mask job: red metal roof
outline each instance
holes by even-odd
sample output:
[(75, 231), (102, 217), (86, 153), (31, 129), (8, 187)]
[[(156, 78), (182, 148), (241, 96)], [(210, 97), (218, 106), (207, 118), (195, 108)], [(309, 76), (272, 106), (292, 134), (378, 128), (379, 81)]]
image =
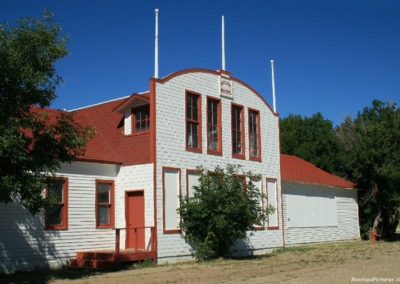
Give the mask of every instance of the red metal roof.
[(74, 111), (77, 121), (85, 125), (89, 125), (95, 128), (95, 137), (90, 140), (86, 146), (86, 154), (78, 159), (91, 161), (119, 163), (127, 165), (150, 163), (150, 133), (138, 135), (124, 135), (124, 115), (114, 110), (130, 98), (124, 98), (92, 106)]
[[(95, 136), (87, 142), (85, 154), (77, 159), (81, 160), (94, 162), (115, 163), (127, 165), (150, 163), (150, 151), (151, 143), (149, 134), (133, 135), (124, 135), (124, 115), (120, 113), (121, 107), (129, 104), (134, 96), (87, 107), (72, 112), (76, 121), (84, 126), (88, 125), (94, 127), (95, 131)], [(329, 173), (318, 168), (309, 162), (295, 156), (285, 154), (281, 154), (281, 176), (282, 180), (322, 185), (345, 188), (354, 188), (355, 184), (335, 175)], [(48, 108), (42, 109), (33, 107), (31, 111), (40, 112), (45, 112), (49, 114), (49, 121), (53, 121), (60, 111)], [(144, 94), (144, 100), (147, 100), (148, 94)]]
[(281, 154), (281, 178), (282, 180), (298, 182), (306, 183), (323, 185), (335, 187), (346, 188), (354, 188), (356, 185), (340, 177), (336, 176), (316, 167), (315, 165), (300, 158), (295, 156), (285, 154)]

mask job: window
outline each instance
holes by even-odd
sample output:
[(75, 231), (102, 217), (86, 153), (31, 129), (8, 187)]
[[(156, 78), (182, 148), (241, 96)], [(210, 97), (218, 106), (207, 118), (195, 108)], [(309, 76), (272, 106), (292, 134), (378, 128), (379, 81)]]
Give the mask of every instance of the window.
[(236, 158), (244, 158), (244, 126), (243, 107), (239, 105), (232, 104), (231, 113), (231, 121), (232, 143), (232, 156)]
[[(259, 200), (259, 204), (260, 208), (263, 208), (263, 195), (262, 184), (262, 180), (259, 178), (254, 176), (250, 178), (250, 181), (254, 186), (260, 192), (261, 198)], [(257, 230), (261, 230), (262, 228), (263, 227), (258, 225), (256, 226), (255, 226)], [(265, 224), (263, 221), (263, 225)]]
[(177, 210), (179, 208), (180, 204), (181, 187), (180, 180), (180, 169), (174, 168), (170, 168), (164, 167), (163, 170), (163, 217), (164, 233), (175, 233), (180, 232), (179, 226), (180, 220), (180, 216)]
[(249, 143), (250, 159), (255, 160), (261, 160), (260, 133), (260, 124), (259, 111), (253, 110), (249, 110)]
[(209, 154), (217, 154), (222, 155), (221, 147), (222, 149), (221, 132), (221, 121), (220, 100), (217, 99), (207, 98), (207, 148)]
[(193, 197), (194, 195), (195, 190), (194, 187), (200, 185), (200, 181), (199, 180), (201, 176), (201, 171), (197, 170), (192, 170), (188, 169), (187, 172), (187, 191), (186, 195), (189, 197)]
[(266, 206), (273, 206), (275, 209), (274, 213), (270, 214), (268, 217), (268, 228), (271, 229), (275, 229), (279, 228), (278, 213), (278, 198), (277, 187), (277, 183), (276, 179), (271, 179), (267, 178), (266, 180), (267, 194), (267, 201)]
[(103, 228), (112, 228), (114, 224), (114, 185), (113, 181), (105, 181), (97, 180), (96, 183), (96, 227)]
[(144, 106), (132, 109), (133, 123), (133, 132), (141, 132), (148, 131), (150, 127), (150, 115), (149, 105)]
[(68, 227), (68, 180), (64, 178), (51, 179), (49, 185), (46, 191), (46, 195), (49, 199), (49, 204), (45, 212), (45, 225), (46, 229), (67, 229)]
[(200, 95), (191, 93), (186, 93), (186, 149), (192, 151), (201, 152), (201, 106)]

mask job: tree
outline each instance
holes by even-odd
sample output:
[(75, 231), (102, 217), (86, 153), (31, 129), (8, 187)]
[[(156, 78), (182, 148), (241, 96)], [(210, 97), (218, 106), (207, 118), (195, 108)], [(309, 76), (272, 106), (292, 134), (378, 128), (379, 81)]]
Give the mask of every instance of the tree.
[(339, 142), (331, 121), (326, 119), (319, 112), (310, 117), (303, 117), (300, 115), (294, 115), (292, 114), (280, 121), (280, 140), (282, 153), (298, 156), (329, 172), (336, 172), (340, 166), (340, 153)]
[[(268, 210), (263, 210), (261, 204), (261, 193), (259, 189), (255, 187), (251, 180), (258, 178), (249, 173), (245, 173), (238, 175), (239, 166), (228, 165), (226, 171), (218, 166), (212, 173), (201, 168), (201, 176), (199, 179), (199, 185), (194, 187), (194, 197), (185, 197), (179, 210), (181, 215), (181, 227), (185, 234), (185, 239), (192, 247), (198, 260), (203, 260), (218, 257), (225, 257), (229, 255), (229, 250), (236, 240), (245, 238), (247, 230), (253, 230), (256, 225), (261, 226), (267, 214), (273, 212), (274, 209), (270, 206)], [(248, 182), (244, 182), (247, 176)]]
[(43, 190), (49, 182), (49, 178), (55, 173), (61, 163), (73, 161), (77, 155), (83, 154), (85, 142), (92, 136), (92, 129), (76, 123), (71, 113), (46, 109), (56, 97), (56, 88), (62, 80), (56, 73), (54, 62), (68, 54), (66, 46), (66, 39), (60, 36), (60, 27), (54, 22), (51, 12), (45, 11), (41, 19), (18, 19), (15, 27), (11, 27), (7, 22), (0, 25), (0, 190), (0, 202), (18, 201), (32, 213), (36, 213), (48, 203), (49, 199), (43, 196)]
[(361, 232), (364, 238), (369, 236), (369, 232), (372, 227), (381, 234), (383, 238), (389, 238), (395, 231), (399, 221), (400, 213), (400, 109), (394, 104), (384, 103), (378, 100), (374, 100), (371, 107), (365, 107), (361, 113), (360, 111), (355, 119), (348, 118), (338, 127), (337, 132), (341, 142), (342, 147), (345, 151), (344, 160), (344, 169), (349, 179), (356, 183), (360, 189), (360, 214)]

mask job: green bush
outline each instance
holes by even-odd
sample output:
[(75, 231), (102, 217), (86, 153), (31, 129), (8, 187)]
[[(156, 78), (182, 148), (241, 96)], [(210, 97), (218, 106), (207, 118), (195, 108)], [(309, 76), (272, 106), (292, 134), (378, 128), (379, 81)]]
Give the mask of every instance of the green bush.
[(194, 187), (194, 193), (192, 197), (182, 197), (182, 202), (179, 210), (181, 215), (181, 223), (180, 225), (186, 240), (192, 247), (195, 257), (199, 260), (203, 260), (220, 257), (224, 257), (228, 256), (231, 247), (235, 241), (246, 237), (246, 232), (250, 230), (254, 230), (255, 226), (262, 226), (267, 215), (275, 210), (269, 205), (267, 210), (262, 209), (261, 201), (262, 195), (259, 189), (255, 187), (252, 181), (261, 178), (250, 173), (239, 173), (240, 166), (232, 165), (228, 165), (225, 170), (217, 166), (213, 172), (200, 168), (201, 174), (199, 181), (199, 185)]

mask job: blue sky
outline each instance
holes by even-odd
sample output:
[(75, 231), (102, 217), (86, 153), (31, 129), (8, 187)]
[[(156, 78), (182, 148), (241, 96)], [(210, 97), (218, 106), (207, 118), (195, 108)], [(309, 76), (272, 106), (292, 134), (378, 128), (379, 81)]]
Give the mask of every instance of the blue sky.
[(1, 0), (0, 21), (13, 23), (15, 19), (26, 16), (39, 17), (45, 7), (50, 8), (55, 14), (55, 20), (63, 27), (63, 33), (69, 36), (69, 55), (56, 63), (57, 70), (65, 82), (57, 89), (58, 97), (51, 107), (68, 110), (148, 90), (150, 77), (154, 75), (154, 9), (159, 7), (159, 76), (163, 77), (181, 69), (198, 67), (216, 70), (221, 68), (221, 15), (225, 17), (226, 69), (235, 77), (251, 85), (272, 105), (270, 65), (271, 58), (275, 61), (275, 77), (277, 97), (277, 110), (281, 117), (287, 117), (290, 113), (311, 116), (318, 111), (336, 124), (341, 123), (346, 115), (354, 116), (375, 99), (396, 103), (400, 102), (400, 0), (343, 0), (327, 1), (295, 0), (291, 1), (257, 0), (158, 1), (154, 0), (97, 1)]

